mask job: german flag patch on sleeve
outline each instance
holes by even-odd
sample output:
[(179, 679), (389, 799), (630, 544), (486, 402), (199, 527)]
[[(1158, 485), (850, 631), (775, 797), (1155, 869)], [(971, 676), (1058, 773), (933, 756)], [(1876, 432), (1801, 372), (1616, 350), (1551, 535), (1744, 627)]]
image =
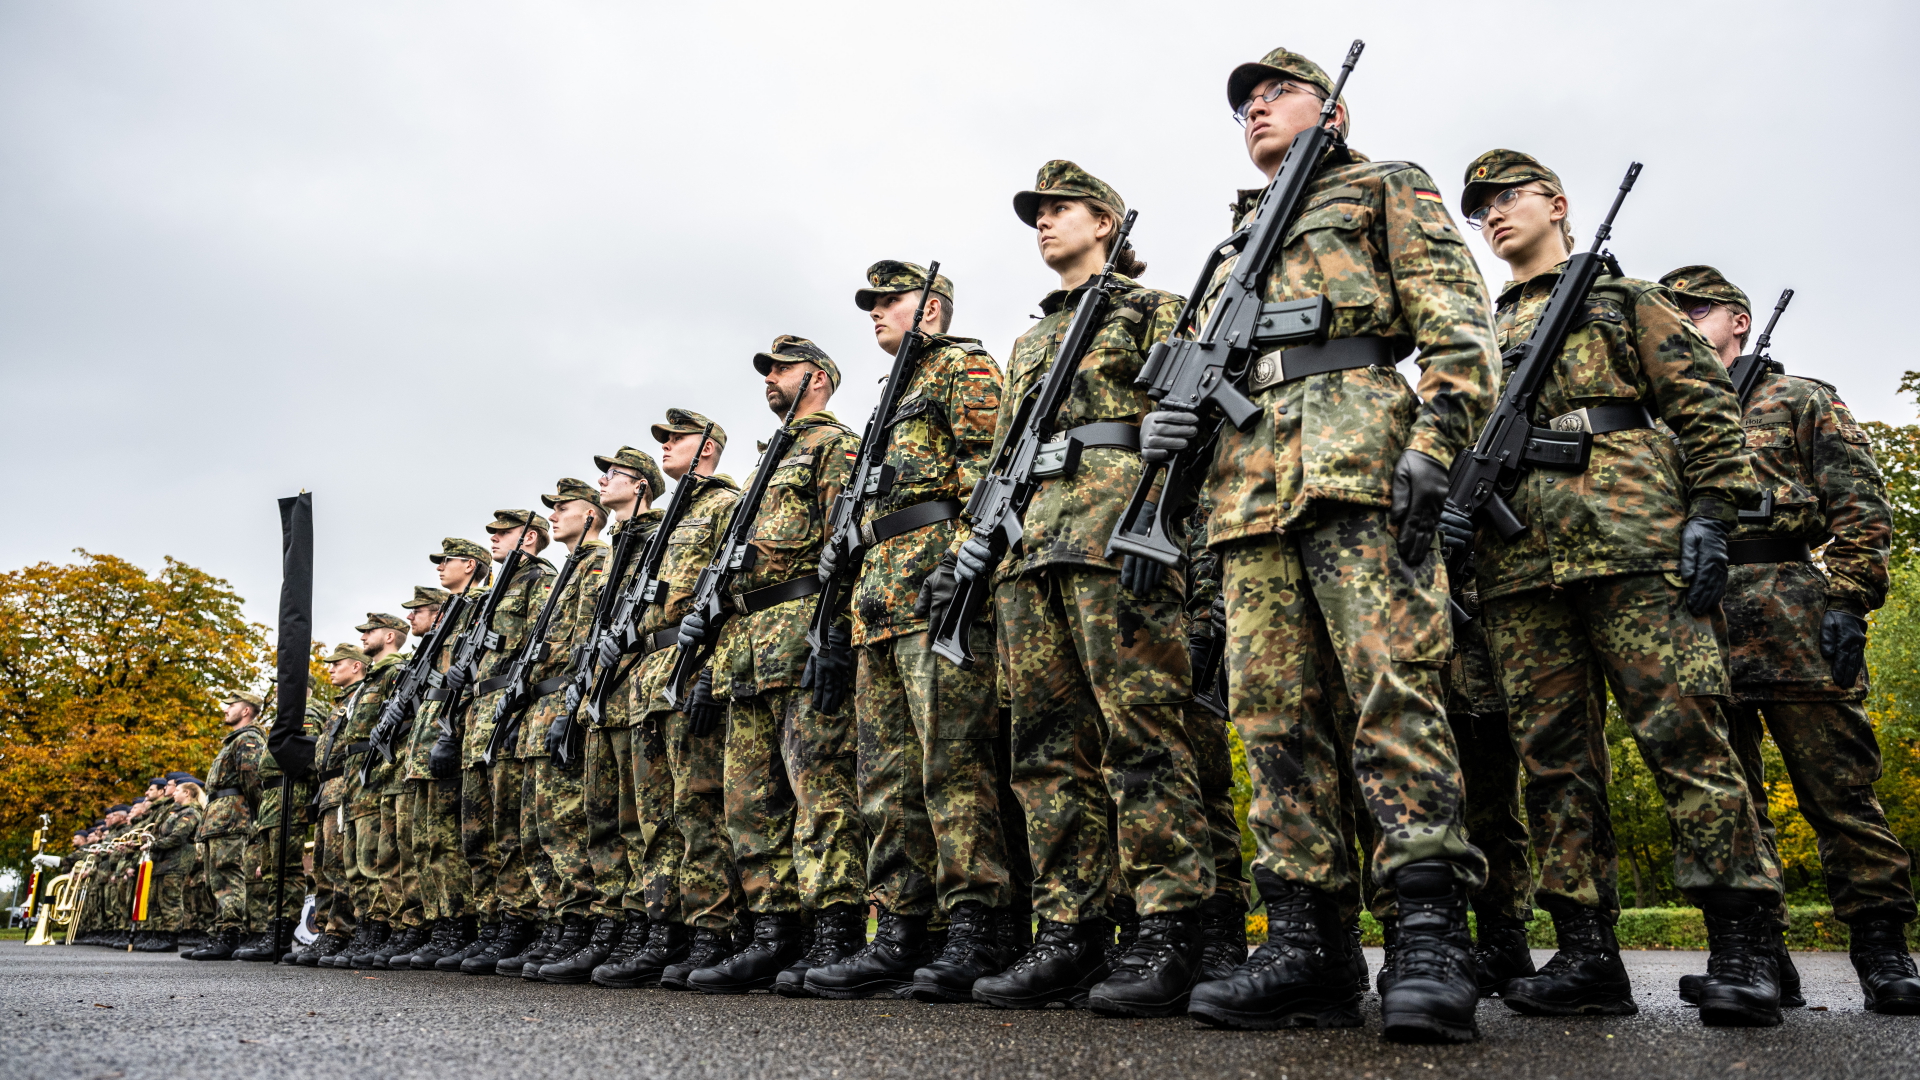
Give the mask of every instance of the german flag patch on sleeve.
[(1417, 200), (1427, 201), (1439, 204), (1445, 206), (1445, 201), (1437, 191), (1415, 188), (1414, 195)]

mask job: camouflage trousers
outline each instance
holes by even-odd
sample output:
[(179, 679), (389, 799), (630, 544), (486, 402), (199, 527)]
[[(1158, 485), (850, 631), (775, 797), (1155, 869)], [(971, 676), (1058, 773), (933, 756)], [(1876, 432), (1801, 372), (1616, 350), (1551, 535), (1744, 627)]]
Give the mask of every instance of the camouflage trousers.
[(471, 913), (472, 874), (462, 849), (460, 827), (461, 781), (411, 780), (410, 824), (413, 856), (417, 872), (419, 907), (402, 908), (394, 922), (396, 926), (410, 927), (441, 918), (457, 918)]
[[(724, 775), (727, 734), (724, 724), (702, 738), (691, 735), (685, 713), (663, 710), (649, 714), (644, 724), (650, 752), (663, 756), (671, 786), (671, 827), (666, 827), (657, 796), (648, 795), (650, 827), (645, 859), (647, 914), (652, 920), (681, 922), (690, 927), (726, 931), (743, 905), (744, 892), (733, 858), (733, 844), (726, 827)], [(649, 769), (648, 791), (658, 791), (657, 769)], [(649, 758), (650, 765), (658, 765), (659, 758)]]
[[(1463, 626), (1454, 627), (1454, 645), (1446, 672), (1447, 713), (1458, 751), (1463, 781), (1465, 817), (1470, 839), (1485, 855), (1488, 865), (1486, 882), (1471, 901), (1480, 916), (1531, 920), (1533, 887), (1527, 829), (1521, 805), (1521, 764), (1512, 739), (1509, 713), (1499, 675), (1488, 646), (1486, 624), (1477, 594), (1463, 589), (1454, 596), (1474, 618)], [(1604, 723), (1593, 726), (1594, 751), (1605, 760)], [(1603, 714), (1604, 700), (1594, 705)]]
[[(359, 817), (346, 816), (342, 852), (345, 861), (344, 878), (356, 921), (371, 919), (385, 920), (391, 909), (382, 904), (382, 888), (379, 844), (382, 820), (380, 805), (376, 803), (372, 814)], [(395, 860), (398, 856), (389, 837), (388, 859)], [(397, 861), (387, 870), (398, 871)]]
[(206, 871), (214, 905), (212, 929), (242, 931), (247, 928), (247, 884), (244, 861), (247, 837), (237, 834), (206, 840)]
[(194, 929), (211, 929), (217, 910), (208, 882), (207, 869), (209, 858), (208, 845), (204, 842), (196, 842), (196, 861), (187, 876), (186, 887), (188, 918), (188, 927)]
[(494, 765), (476, 764), (461, 771), (460, 834), (463, 854), (471, 874), (471, 909), (482, 923), (494, 923), (505, 913), (528, 919), (533, 916), (531, 888), (522, 851), (520, 826), (523, 777), (520, 760), (502, 756)]
[(585, 813), (581, 770), (562, 770), (547, 756), (521, 759), (522, 786), (519, 834), (533, 897), (527, 919), (540, 915), (553, 919), (589, 914), (593, 894), (593, 877), (587, 851), (588, 824)]
[[(1001, 729), (993, 666), (981, 664), (966, 672), (932, 653), (925, 632), (901, 636), (859, 648), (854, 703), (857, 725), (857, 772), (860, 809), (869, 838), (865, 876), (868, 895), (887, 910), (906, 915), (931, 915), (967, 900), (1005, 909), (1014, 899), (994, 754)], [(982, 658), (993, 650), (992, 628), (984, 623), (973, 628), (971, 647)]]
[(153, 879), (149, 907), (149, 918), (144, 925), (145, 929), (161, 932), (177, 932), (189, 927), (186, 890), (186, 875), (182, 874), (156, 875)]
[(996, 646), (1012, 700), (1012, 785), (1025, 812), (1036, 913), (1052, 921), (1072, 923), (1105, 915), (1116, 878), (1132, 895), (1142, 915), (1191, 909), (1212, 894), (1215, 884), (1185, 714), (1191, 691), (1182, 605), (1171, 583), (1162, 583), (1148, 600), (1123, 591), (1116, 571), (1053, 565), (1000, 583), (995, 590)]
[(636, 908), (641, 892), (639, 868), (645, 840), (641, 830), (637, 790), (634, 783), (635, 729), (629, 726), (588, 729), (584, 739), (582, 794), (587, 825), (587, 850), (593, 885), (591, 915), (624, 918), (626, 911)]
[[(1454, 742), (1442, 706), (1441, 670), (1450, 647), (1444, 572), (1434, 557), (1411, 573), (1400, 562), (1383, 508), (1321, 503), (1314, 521), (1294, 532), (1257, 537), (1222, 551), (1228, 638), (1225, 651), (1231, 714), (1246, 751), (1252, 791), (1247, 823), (1256, 840), (1255, 873), (1314, 887), (1335, 896), (1350, 918), (1356, 918), (1365, 876), (1373, 881), (1378, 903), (1400, 868), (1415, 861), (1449, 861), (1472, 888), (1484, 880), (1485, 859), (1469, 840), (1461, 810), (1461, 779)], [(1374, 832), (1370, 859), (1354, 857), (1357, 843)]]
[(1780, 752), (1801, 813), (1815, 833), (1825, 882), (1835, 916), (1845, 922), (1884, 918), (1907, 924), (1915, 918), (1910, 855), (1892, 834), (1873, 788), (1883, 768), (1876, 736), (1862, 704), (1847, 700), (1755, 701), (1744, 700), (1728, 709), (1732, 745), (1769, 850), (1773, 850), (1775, 827), (1769, 817), (1761, 745), (1765, 733), (1770, 732)]
[[(274, 915), (276, 872), (280, 826), (260, 828), (250, 839), (243, 854), (244, 871), (248, 887), (247, 910), (248, 928), (254, 932), (266, 932)], [(302, 862), (303, 830), (297, 830), (288, 839), (282, 898), (282, 918), (298, 919), (306, 893)]]
[(1483, 601), (1491, 651), (1502, 674), (1517, 751), (1528, 775), (1525, 799), (1539, 874), (1536, 897), (1550, 912), (1571, 905), (1618, 912), (1618, 865), (1607, 800), (1608, 768), (1594, 752), (1595, 728), (1605, 722), (1595, 705), (1610, 690), (1665, 801), (1673, 832), (1676, 886), (1692, 898), (1708, 888), (1749, 890), (1779, 895), (1780, 870), (1761, 842), (1755, 809), (1733, 759), (1720, 709), (1728, 687), (1723, 637), (1709, 618), (1690, 615), (1683, 603), (1684, 587), (1659, 573), (1593, 579)]
[(813, 710), (810, 690), (789, 687), (730, 702), (722, 767), (725, 823), (746, 909), (758, 913), (793, 913), (838, 904), (861, 905), (866, 895), (866, 836), (855, 777), (854, 717), (844, 706), (839, 716), (824, 716)]
[(357, 925), (352, 887), (348, 875), (354, 861), (352, 832), (341, 807), (320, 811), (316, 827), (315, 864), (316, 925), (324, 932), (350, 936)]
[(1246, 899), (1246, 883), (1241, 838), (1233, 797), (1234, 767), (1232, 758), (1230, 722), (1197, 705), (1188, 705), (1185, 711), (1186, 730), (1195, 761), (1196, 781), (1205, 824), (1205, 849), (1211, 854), (1216, 892), (1237, 890), (1240, 897)]

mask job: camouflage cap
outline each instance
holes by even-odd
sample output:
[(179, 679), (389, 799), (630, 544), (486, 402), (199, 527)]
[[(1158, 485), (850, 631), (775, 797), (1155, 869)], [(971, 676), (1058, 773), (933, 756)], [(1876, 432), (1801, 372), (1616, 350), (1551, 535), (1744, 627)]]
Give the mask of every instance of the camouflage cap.
[(363, 664), (371, 664), (371, 660), (364, 651), (358, 645), (343, 643), (336, 646), (332, 652), (322, 658), (323, 663), (334, 663), (344, 661), (357, 661)]
[(1735, 307), (1744, 313), (1751, 314), (1751, 305), (1747, 294), (1727, 280), (1716, 268), (1706, 265), (1691, 265), (1673, 270), (1660, 279), (1660, 283), (1678, 295)]
[[(650, 432), (653, 438), (660, 443), (665, 443), (671, 436), (685, 434), (700, 434), (711, 422), (701, 414), (686, 409), (670, 408), (666, 412), (666, 422), (651, 425)], [(723, 450), (727, 441), (724, 429), (717, 424), (712, 424), (711, 439)]]
[(236, 702), (245, 702), (258, 709), (263, 706), (264, 696), (252, 691), (241, 689), (224, 691), (220, 699), (221, 705), (229, 705)]
[(1124, 216), (1126, 209), (1124, 201), (1115, 190), (1071, 161), (1057, 159), (1048, 162), (1039, 169), (1033, 189), (1017, 192), (1013, 197), (1013, 205), (1018, 217), (1030, 227), (1035, 227), (1040, 202), (1046, 198), (1083, 198), (1102, 202)]
[(490, 566), (492, 561), (488, 549), (484, 546), (462, 538), (448, 537), (443, 539), (442, 551), (429, 555), (429, 560), (437, 565), (449, 558), (467, 558), (472, 559), (482, 566)]
[[(865, 273), (869, 286), (856, 291), (855, 298), (856, 306), (863, 311), (871, 311), (880, 297), (905, 292), (918, 291), (924, 287), (927, 279), (927, 269), (917, 264), (893, 260), (882, 260), (871, 265)], [(936, 275), (932, 290), (933, 294), (943, 297), (951, 304), (954, 297), (952, 282), (945, 274)]]
[(406, 622), (401, 617), (390, 614), (369, 612), (367, 616), (367, 621), (355, 627), (356, 631), (366, 632), (378, 629), (392, 629), (405, 632), (408, 628)]
[[(437, 587), (416, 585), (413, 598), (402, 603), (403, 609), (413, 609), (443, 605), (449, 601), (452, 595), (448, 590)], [(395, 629), (408, 629), (403, 626)]]
[[(1275, 48), (1258, 61), (1243, 63), (1230, 73), (1227, 89), (1229, 108), (1237, 110), (1260, 83), (1272, 78), (1289, 78), (1310, 84), (1319, 89), (1322, 101), (1334, 91), (1334, 81), (1318, 64), (1302, 55), (1283, 48)], [(1351, 109), (1343, 95), (1338, 104), (1346, 108), (1345, 119), (1338, 132), (1344, 138), (1351, 126)]]
[[(560, 503), (572, 501), (586, 501), (596, 508), (605, 511), (599, 493), (596, 487), (582, 480), (568, 477), (559, 479), (556, 483), (554, 493), (541, 495), (541, 502), (549, 509), (556, 509)], [(596, 458), (596, 465), (604, 459)], [(603, 472), (606, 466), (600, 465)], [(631, 448), (622, 447), (623, 451)]]
[(827, 376), (833, 389), (837, 390), (840, 380), (840, 373), (834, 361), (818, 346), (810, 340), (794, 335), (780, 335), (774, 339), (769, 351), (755, 354), (753, 358), (755, 369), (763, 376), (767, 374), (776, 360), (786, 362), (809, 362), (820, 368)]
[(484, 528), (490, 534), (514, 531), (528, 526), (542, 535), (550, 535), (550, 524), (544, 516), (530, 510), (520, 509), (505, 509), (494, 511), (495, 519)]
[(177, 784), (191, 784), (197, 786), (204, 786), (204, 782), (200, 778), (188, 773), (178, 773), (171, 777)]
[(1470, 215), (1497, 190), (1534, 180), (1545, 180), (1558, 187), (1563, 186), (1555, 173), (1530, 155), (1515, 150), (1495, 149), (1483, 153), (1467, 166), (1463, 181), (1465, 185), (1460, 204), (1462, 215)]
[[(653, 456), (642, 450), (628, 446), (623, 446), (611, 455), (596, 455), (593, 462), (603, 473), (614, 467), (619, 467), (633, 470), (645, 479), (647, 486), (647, 498), (658, 497), (665, 490), (666, 480)], [(724, 447), (724, 435), (716, 427), (715, 438)], [(597, 489), (593, 496), (594, 504), (603, 508)], [(655, 433), (657, 438), (659, 425), (655, 425)], [(668, 410), (670, 419), (674, 410)], [(704, 427), (704, 422), (695, 431)]]

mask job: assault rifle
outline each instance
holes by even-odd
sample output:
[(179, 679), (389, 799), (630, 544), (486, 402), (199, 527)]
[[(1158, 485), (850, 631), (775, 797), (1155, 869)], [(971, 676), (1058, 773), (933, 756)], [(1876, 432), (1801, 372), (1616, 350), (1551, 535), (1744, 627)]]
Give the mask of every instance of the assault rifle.
[(476, 690), (481, 693), (504, 687), (506, 692), (497, 702), (492, 719), (492, 732), (483, 755), (484, 763), (492, 766), (501, 750), (512, 745), (518, 735), (525, 710), (539, 696), (528, 680), (533, 670), (550, 657), (551, 649), (546, 637), (562, 596), (578, 567), (590, 549), (583, 543), (573, 551), (563, 565), (534, 624), (516, 651), (505, 674), (489, 680)]
[(567, 706), (553, 723), (558, 735), (550, 730), (549, 739), (556, 765), (569, 770), (579, 761), (582, 743), (577, 717), (581, 705), (587, 698), (597, 673), (597, 647), (610, 623), (610, 616), (616, 601), (615, 583), (620, 581), (638, 546), (640, 531), (637, 525), (622, 531), (615, 541), (603, 581), (607, 583), (597, 595), (590, 625), (582, 643), (576, 646), (571, 669), (572, 684), (568, 692)]
[(709, 661), (728, 613), (725, 604), (735, 578), (753, 567), (758, 552), (751, 544), (754, 528), (773, 471), (797, 437), (790, 425), (816, 374), (806, 373), (778, 430), (769, 439), (747, 490), (734, 506), (729, 524), (711, 561), (701, 572), (695, 586), (690, 613), (702, 615), (706, 625), (705, 640), (690, 647), (680, 645), (664, 691), (668, 701), (675, 709), (684, 709), (686, 685)]
[(438, 688), (445, 703), (439, 717), (439, 729), (443, 737), (457, 740), (470, 699), (477, 689), (474, 684), (479, 678), (480, 664), (486, 653), (497, 650), (504, 644), (504, 636), (491, 628), (493, 619), (526, 556), (521, 545), (531, 524), (531, 511), (528, 520), (524, 522), (514, 545), (501, 566), (497, 582), (484, 599), (473, 623), (457, 642), (447, 675), (458, 672), (465, 678), (460, 688), (449, 691), (443, 686)]
[[(640, 565), (618, 597), (611, 612), (605, 639), (619, 642), (622, 654), (640, 652), (640, 659), (666, 646), (649, 642), (643, 650), (638, 628), (648, 606), (665, 600), (665, 583), (658, 578), (673, 533), (684, 516), (693, 493), (700, 486), (699, 479), (690, 472), (677, 485), (662, 518), (641, 557)], [(596, 722), (600, 720), (609, 698), (630, 673), (633, 660), (616, 667), (600, 668), (597, 652), (589, 659), (596, 667), (593, 681), (585, 696), (588, 713)], [(710, 437), (713, 425), (709, 422), (692, 460), (697, 463)], [(667, 645), (677, 636), (677, 627), (667, 634)]]
[(1071, 475), (1078, 467), (1081, 445), (1072, 438), (1054, 441), (1056, 418), (1071, 390), (1074, 376), (1103, 324), (1112, 298), (1115, 257), (1125, 249), (1138, 212), (1130, 209), (1120, 227), (1101, 272), (1081, 289), (1079, 300), (1051, 367), (1036, 388), (1025, 396), (990, 471), (978, 482), (967, 503), (965, 517), (972, 522), (972, 536), (989, 544), (994, 557), (978, 577), (956, 577), (954, 596), (930, 628), (932, 651), (967, 670), (975, 663), (967, 633), (982, 611), (992, 591), (992, 570), (1024, 538), (1022, 518), (1044, 479)]
[[(1527, 525), (1519, 520), (1507, 500), (1531, 467), (1542, 467), (1573, 473), (1583, 472), (1589, 463), (1593, 435), (1584, 422), (1565, 429), (1534, 426), (1532, 415), (1542, 387), (1558, 363), (1567, 338), (1587, 309), (1587, 297), (1603, 269), (1615, 276), (1622, 274), (1615, 258), (1602, 248), (1610, 235), (1614, 219), (1643, 167), (1636, 161), (1629, 168), (1608, 213), (1595, 234), (1591, 249), (1569, 258), (1527, 340), (1503, 353), (1502, 366), (1510, 370), (1502, 394), (1472, 450), (1457, 457), (1445, 506), (1451, 512), (1490, 526), (1508, 543), (1525, 532)], [(1449, 572), (1457, 577), (1463, 572), (1470, 551), (1458, 546), (1447, 553)]]
[[(1206, 418), (1218, 413), (1240, 431), (1257, 421), (1259, 410), (1241, 388), (1254, 361), (1280, 364), (1284, 379), (1340, 368), (1314, 365), (1319, 358), (1260, 357), (1279, 347), (1316, 346), (1326, 341), (1332, 318), (1332, 304), (1325, 295), (1273, 303), (1264, 302), (1264, 284), (1322, 164), (1344, 144), (1332, 126), (1342, 90), (1365, 45), (1355, 39), (1315, 125), (1295, 135), (1272, 182), (1265, 188), (1249, 224), (1213, 250), (1171, 336), (1153, 347), (1135, 382), (1161, 409), (1191, 412)], [(1177, 568), (1183, 552), (1172, 536), (1172, 525), (1191, 509), (1191, 490), (1207, 460), (1219, 428), (1216, 420), (1210, 433), (1163, 463), (1148, 462), (1110, 539), (1105, 555), (1131, 554)], [(1196, 337), (1185, 337), (1216, 268), (1236, 250), (1240, 256), (1203, 331)], [(1156, 502), (1152, 495), (1164, 470), (1165, 483)]]
[[(1784, 373), (1784, 367), (1773, 360), (1768, 351), (1773, 330), (1794, 294), (1794, 290), (1789, 288), (1783, 291), (1752, 353), (1739, 356), (1729, 370), (1741, 411), (1744, 412), (1753, 394), (1768, 373)], [(1764, 490), (1760, 507), (1755, 511), (1736, 510), (1737, 523), (1766, 525), (1771, 523), (1774, 507), (1773, 490)]]
[(834, 574), (824, 575), (806, 639), (817, 655), (825, 647), (826, 632), (848, 607), (867, 545), (862, 535), (866, 503), (884, 497), (892, 490), (896, 469), (885, 463), (893, 414), (920, 358), (926, 340), (920, 329), (933, 283), (937, 278), (940, 263), (934, 260), (929, 267), (910, 330), (902, 337), (879, 401), (869, 419), (861, 438), (859, 459), (850, 481), (837, 495), (829, 515), (827, 549), (839, 553)]
[[(415, 653), (384, 703), (381, 714), (370, 735), (369, 744), (386, 765), (394, 762), (394, 743), (409, 733), (422, 695), (428, 687), (433, 670), (433, 662), (469, 602), (464, 594), (452, 596), (443, 606), (438, 620)], [(360, 778), (363, 785), (367, 784), (372, 763), (372, 755), (367, 755), (363, 761)]]

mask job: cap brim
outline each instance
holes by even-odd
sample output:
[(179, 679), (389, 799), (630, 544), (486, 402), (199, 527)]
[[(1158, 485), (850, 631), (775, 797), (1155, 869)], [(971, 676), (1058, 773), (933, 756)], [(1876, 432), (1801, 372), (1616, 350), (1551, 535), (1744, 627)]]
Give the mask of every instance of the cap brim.
[(913, 290), (864, 288), (856, 291), (855, 298), (856, 307), (865, 312), (870, 312), (880, 297)]
[(1230, 74), (1227, 86), (1228, 105), (1230, 109), (1237, 109), (1259, 83), (1272, 78), (1292, 79), (1304, 82), (1311, 82), (1284, 70), (1259, 62), (1248, 62), (1238, 66)]
[(1037, 191), (1028, 190), (1017, 192), (1013, 197), (1013, 207), (1017, 216), (1030, 228), (1037, 228), (1037, 218), (1039, 203), (1046, 195)]

